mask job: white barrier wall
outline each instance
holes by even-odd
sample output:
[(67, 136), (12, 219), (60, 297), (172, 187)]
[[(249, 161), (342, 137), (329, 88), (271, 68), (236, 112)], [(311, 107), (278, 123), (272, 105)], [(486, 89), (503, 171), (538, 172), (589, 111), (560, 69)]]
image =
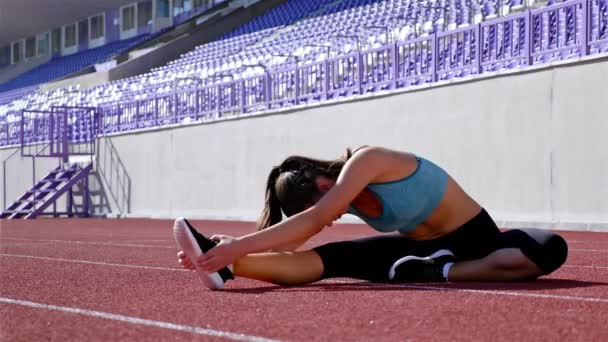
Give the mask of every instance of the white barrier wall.
[(255, 219), (263, 204), (265, 181), (270, 168), (289, 155), (298, 154), (321, 158), (339, 157), (347, 146), (378, 145), (415, 152), (441, 165), (505, 227), (534, 226), (543, 228), (608, 230), (608, 86), (608, 61), (595, 61), (455, 84), (398, 94), (288, 111), (270, 115), (112, 136), (107, 140), (131, 182), (129, 194), (129, 216), (168, 217), (184, 215), (196, 218)]
[[(2, 148), (0, 152), (0, 196), (6, 196), (6, 203), (3, 203), (3, 209), (11, 204), (18, 198), (33, 187), (34, 183), (34, 179), (39, 180), (48, 174), (52, 170), (58, 166), (58, 158), (37, 158), (35, 162), (35, 174), (33, 173), (34, 167), (32, 162), (32, 158), (26, 157), (22, 159), (20, 150), (15, 148)], [(4, 201), (3, 197), (0, 201)]]

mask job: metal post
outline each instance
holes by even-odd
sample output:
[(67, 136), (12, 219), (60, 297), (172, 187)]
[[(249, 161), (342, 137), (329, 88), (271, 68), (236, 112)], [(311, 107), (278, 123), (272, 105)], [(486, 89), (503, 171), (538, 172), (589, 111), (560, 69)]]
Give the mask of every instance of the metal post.
[(243, 79), (240, 80), (241, 84), (240, 95), (240, 100), (241, 112), (243, 115), (246, 111), (246, 100), (245, 85), (246, 87), (245, 80)]
[(582, 0), (582, 8), (581, 10), (583, 14), (581, 17), (583, 21), (582, 26), (583, 28), (581, 34), (581, 56), (587, 56), (589, 53), (589, 41), (590, 31), (589, 33), (591, 15), (590, 10), (591, 6), (589, 6), (589, 0)]
[(526, 20), (527, 22), (526, 29), (528, 32), (526, 42), (526, 60), (527, 66), (532, 66), (533, 62), (532, 57), (533, 43), (534, 37), (532, 19), (531, 11), (526, 12)]
[(326, 100), (329, 96), (330, 79), (329, 76), (329, 62), (326, 58), (323, 65), (324, 70), (323, 91), (323, 99)]
[(7, 206), (6, 205), (6, 194), (7, 190), (6, 185), (6, 160), (4, 160), (3, 163), (3, 210), (6, 210)]
[(67, 195), (67, 202), (66, 204), (67, 208), (67, 213), (68, 217), (73, 217), (72, 207), (73, 205), (73, 191), (71, 187), (69, 188)]
[(135, 114), (136, 122), (135, 124), (136, 128), (140, 128), (140, 111), (139, 100), (135, 100)]
[(84, 183), (83, 212), (84, 216), (87, 217), (91, 216), (90, 214), (89, 199), (90, 195), (89, 186), (89, 176), (88, 174), (84, 177), (83, 181)]
[(159, 125), (159, 121), (158, 118), (159, 114), (158, 95), (155, 95), (154, 101), (155, 103), (154, 123), (154, 126), (158, 126)]
[(393, 67), (392, 74), (392, 80), (391, 82), (390, 89), (396, 89), (397, 84), (398, 72), (399, 63), (398, 52), (398, 48), (396, 40), (391, 44), (392, 60)]
[(295, 74), (294, 76), (295, 88), (294, 90), (295, 94), (294, 105), (298, 105), (299, 101), (300, 93), (300, 69), (298, 65), (296, 65), (294, 70)]
[(482, 54), (481, 53), (481, 24), (475, 24), (475, 48), (476, 64), (477, 74), (481, 74), (482, 70), (481, 59)]
[(218, 120), (221, 116), (221, 102), (222, 94), (221, 87), (221, 83), (219, 83), (216, 88), (216, 94), (217, 102), (216, 100), (217, 105), (217, 109), (216, 113)]
[(119, 104), (117, 104), (117, 124), (116, 131), (119, 132), (120, 132), (121, 120), (121, 116), (122, 112), (121, 109), (121, 105)]
[(358, 51), (356, 56), (357, 66), (357, 72), (358, 94), (361, 95), (363, 94), (363, 65), (362, 61), (363, 57), (361, 52), (359, 51)]
[(195, 90), (195, 94), (194, 98), (195, 102), (195, 116), (197, 121), (198, 121), (200, 112), (199, 95), (199, 90), (200, 82), (196, 84)]
[(36, 175), (35, 158), (36, 160), (35, 154), (32, 158), (32, 173), (33, 187), (32, 187), (34, 192), (33, 195), (33, 210), (36, 210), (36, 203), (37, 189), (35, 188), (36, 182)]
[(68, 121), (67, 116), (67, 111), (66, 109), (64, 116), (63, 115), (62, 130), (63, 134), (61, 134), (63, 149), (62, 153), (63, 159), (64, 162), (67, 163), (69, 159), (69, 152), (68, 148), (69, 148), (68, 144), (67, 133), (67, 125)]
[(269, 72), (265, 72), (265, 97), (267, 109), (271, 109), (272, 107), (272, 96), (271, 85), (272, 87), (271, 80), (272, 82)]
[(178, 121), (179, 103), (179, 97), (177, 91), (177, 89), (175, 89), (174, 98), (174, 108), (173, 123), (177, 123)]
[(21, 157), (25, 156), (24, 155), (24, 115), (24, 111), (22, 111), (21, 114), (20, 134), (21, 153)]
[(435, 32), (432, 36), (432, 45), (431, 43), (432, 49), (433, 63), (431, 67), (431, 70), (432, 82), (436, 82), (438, 79), (437, 71), (438, 69), (438, 56), (439, 52), (438, 43), (439, 40), (436, 33)]

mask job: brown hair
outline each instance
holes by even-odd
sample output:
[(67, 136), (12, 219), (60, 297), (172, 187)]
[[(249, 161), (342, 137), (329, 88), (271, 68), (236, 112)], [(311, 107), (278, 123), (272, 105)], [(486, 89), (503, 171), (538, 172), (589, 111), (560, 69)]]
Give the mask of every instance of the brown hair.
[(291, 156), (284, 160), (280, 165), (273, 167), (268, 177), (265, 196), (265, 205), (257, 222), (257, 230), (261, 230), (281, 222), (283, 212), (288, 218), (302, 211), (317, 201), (321, 196), (316, 184), (316, 177), (323, 176), (333, 179), (337, 179), (344, 165), (353, 153), (349, 147), (343, 157), (333, 160), (321, 160), (300, 156)]

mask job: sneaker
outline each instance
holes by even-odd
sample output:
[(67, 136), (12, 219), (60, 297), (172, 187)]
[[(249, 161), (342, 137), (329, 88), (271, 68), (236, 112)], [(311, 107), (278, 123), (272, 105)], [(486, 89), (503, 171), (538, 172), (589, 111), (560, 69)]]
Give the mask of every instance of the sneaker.
[(206, 287), (212, 290), (221, 289), (226, 281), (235, 278), (230, 270), (227, 266), (217, 272), (210, 274), (198, 268), (195, 261), (201, 256), (217, 245), (217, 242), (207, 238), (194, 229), (188, 221), (184, 217), (180, 217), (175, 220), (173, 228), (174, 238), (177, 244), (196, 267), (199, 277)]
[(389, 270), (389, 280), (396, 282), (446, 282), (447, 280), (443, 275), (443, 268), (446, 263), (454, 262), (454, 256), (452, 252), (446, 249), (442, 249), (426, 257), (412, 256), (406, 256), (396, 261)]

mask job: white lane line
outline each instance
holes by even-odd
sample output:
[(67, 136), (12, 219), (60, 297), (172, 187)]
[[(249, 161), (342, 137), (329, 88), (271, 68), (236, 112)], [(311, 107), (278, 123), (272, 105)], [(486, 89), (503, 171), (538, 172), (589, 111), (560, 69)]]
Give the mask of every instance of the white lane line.
[(5, 257), (22, 258), (43, 260), (52, 261), (62, 262), (79, 263), (85, 264), (105, 266), (120, 267), (133, 268), (148, 269), (170, 271), (177, 271), (190, 272), (188, 270), (177, 268), (158, 267), (152, 266), (133, 265), (125, 264), (119, 264), (82, 260), (68, 259), (58, 258), (44, 257), (27, 255), (13, 254), (0, 254), (0, 257)]
[[(388, 284), (364, 283), (373, 286), (391, 288), (396, 288), (428, 289), (440, 291), (450, 291), (500, 295), (555, 299), (579, 301), (599, 302), (608, 303), (608, 299), (583, 297), (567, 296), (539, 294), (535, 294), (522, 292), (498, 291), (490, 290), (480, 290), (461, 288), (449, 288), (443, 287), (400, 284)], [(146, 266), (107, 263), (77, 260), (41, 257), (25, 255), (0, 254), (0, 256), (8, 257), (27, 258), (54, 261), (90, 264), (104, 266), (135, 268), (174, 271), (191, 272), (188, 270), (174, 268), (170, 268)], [(603, 266), (594, 266), (566, 265), (562, 267), (569, 267), (573, 268), (577, 267), (590, 268), (608, 268)], [(344, 283), (349, 284), (354, 282), (346, 280), (342, 281), (335, 279), (324, 283)]]
[(606, 241), (587, 240), (570, 240), (566, 239), (566, 242), (569, 243), (581, 243), (598, 244), (608, 244), (608, 240)]
[[(184, 269), (176, 268), (170, 268), (138, 265), (120, 264), (91, 261), (75, 259), (70, 259), (47, 257), (29, 255), (15, 254), (0, 253), (0, 256), (7, 257), (24, 258), (63, 262), (80, 263), (98, 265), (104, 266), (125, 267), (132, 268), (153, 269), (158, 270), (181, 271), (189, 271)], [(568, 268), (578, 268), (601, 269), (608, 269), (608, 266), (584, 265), (564, 265), (561, 267)]]
[[(394, 284), (365, 283), (366, 285), (383, 288), (399, 288), (418, 289), (439, 291), (452, 292), (459, 292), (479, 294), (484, 294), (508, 296), (537, 298), (587, 302), (608, 303), (608, 298), (599, 298), (587, 297), (569, 296), (544, 294), (524, 292), (519, 292), (495, 290), (483, 290), (462, 288), (420, 285)], [(336, 281), (336, 283), (352, 283), (347, 281)]]
[(77, 244), (98, 245), (109, 246), (130, 247), (153, 248), (176, 249), (176, 247), (163, 246), (153, 245), (131, 244), (119, 243), (97, 242), (86, 241), (64, 240), (46, 240), (15, 238), (1, 238), (5, 240), (28, 241), (34, 242), (53, 243), (58, 243)]
[(39, 309), (63, 312), (123, 322), (138, 325), (148, 326), (173, 330), (214, 337), (224, 338), (237, 341), (256, 342), (272, 342), (279, 341), (268, 338), (227, 331), (217, 330), (184, 325), (167, 322), (151, 320), (140, 318), (78, 308), (53, 305), (15, 299), (0, 297), (0, 302), (3, 303), (17, 305)]
[(561, 267), (572, 268), (589, 268), (604, 269), (608, 269), (608, 266), (604, 266), (586, 265), (564, 265)]
[(136, 243), (155, 242), (167, 242), (165, 243), (175, 242), (174, 240), (166, 239), (142, 239), (140, 240), (107, 240), (104, 242), (109, 243)]
[[(149, 248), (176, 249), (176, 247), (171, 246), (151, 245), (135, 244), (125, 243), (103, 242), (82, 241), (68, 240), (43, 240), (19, 238), (7, 238), (5, 237), (0, 240), (10, 240), (23, 241), (56, 243), (77, 244), (99, 245), (106, 246), (130, 247)], [(608, 249), (586, 249), (570, 248), (569, 251), (586, 252), (595, 252), (608, 253)]]

